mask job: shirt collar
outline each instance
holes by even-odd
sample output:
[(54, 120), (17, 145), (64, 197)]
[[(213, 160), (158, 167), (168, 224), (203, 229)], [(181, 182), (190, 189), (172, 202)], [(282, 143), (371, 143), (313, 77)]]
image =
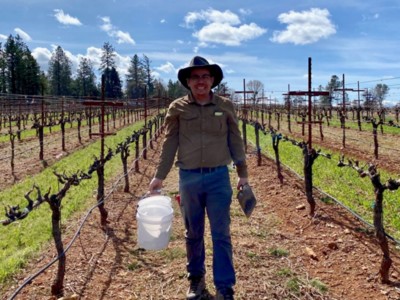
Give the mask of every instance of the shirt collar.
[[(211, 99), (209, 104), (213, 104), (216, 105), (217, 103), (217, 98), (215, 94), (211, 91), (210, 94), (211, 92)], [(196, 103), (194, 98), (191, 92), (187, 95), (187, 99), (188, 103)]]

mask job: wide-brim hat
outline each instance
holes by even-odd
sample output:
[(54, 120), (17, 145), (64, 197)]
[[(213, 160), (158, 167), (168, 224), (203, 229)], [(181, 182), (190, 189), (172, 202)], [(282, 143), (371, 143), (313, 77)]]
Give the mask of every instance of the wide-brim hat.
[(209, 70), (211, 75), (214, 77), (214, 81), (212, 86), (210, 87), (212, 88), (216, 87), (222, 81), (223, 77), (223, 73), (221, 68), (216, 64), (209, 64), (209, 62), (204, 58), (199, 56), (195, 56), (190, 62), (188, 67), (180, 69), (178, 72), (178, 78), (181, 83), (185, 88), (190, 89), (187, 84), (187, 80), (190, 76), (192, 70), (196, 68), (205, 68)]

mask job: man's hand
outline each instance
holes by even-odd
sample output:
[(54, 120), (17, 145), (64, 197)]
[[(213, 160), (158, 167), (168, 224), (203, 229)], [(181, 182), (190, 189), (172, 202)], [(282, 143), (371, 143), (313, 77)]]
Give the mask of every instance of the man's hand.
[(240, 187), (246, 184), (248, 184), (248, 178), (239, 178), (238, 181), (237, 185), (237, 189), (240, 190)]
[(154, 177), (151, 181), (149, 185), (149, 189), (148, 193), (151, 195), (158, 194), (160, 194), (160, 192), (162, 188), (162, 184), (163, 180), (159, 179)]

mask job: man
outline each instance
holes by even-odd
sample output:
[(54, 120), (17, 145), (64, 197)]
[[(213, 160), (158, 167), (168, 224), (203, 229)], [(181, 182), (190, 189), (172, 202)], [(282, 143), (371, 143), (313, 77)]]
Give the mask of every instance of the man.
[(155, 176), (151, 181), (149, 187), (149, 192), (154, 193), (162, 188), (162, 184), (173, 164), (177, 152), (176, 166), (180, 168), (179, 173), (179, 188), (181, 209), (186, 231), (187, 268), (190, 285), (187, 295), (187, 299), (199, 299), (205, 287), (205, 261), (204, 228), (206, 211), (209, 220), (213, 245), (213, 267), (214, 283), (217, 290), (217, 299), (233, 299), (233, 286), (236, 280), (232, 257), (232, 246), (230, 232), (230, 207), (233, 192), (231, 187), (228, 166), (233, 160), (239, 177), (237, 188), (248, 183), (244, 146), (233, 104), (227, 99), (216, 95), (210, 90), (219, 84), (224, 76), (222, 70), (217, 64), (209, 64), (207, 60), (196, 55), (187, 67), (179, 70), (178, 79), (190, 92), (187, 96), (174, 100), (169, 107), (164, 123), (166, 131), (159, 163)]

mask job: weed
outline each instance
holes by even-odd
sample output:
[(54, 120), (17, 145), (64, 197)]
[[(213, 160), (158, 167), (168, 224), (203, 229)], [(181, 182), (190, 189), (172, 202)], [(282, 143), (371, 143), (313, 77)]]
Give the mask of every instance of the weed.
[(287, 281), (286, 285), (289, 291), (296, 294), (299, 294), (300, 290), (300, 281), (297, 277), (293, 277)]
[(327, 197), (323, 197), (320, 199), (323, 203), (328, 204), (334, 204), (334, 202), (331, 197), (325, 196)]
[(328, 290), (328, 288), (326, 284), (317, 279), (312, 279), (310, 283), (311, 285), (312, 286), (318, 290), (323, 293), (326, 293)]
[(275, 248), (271, 248), (270, 247), (269, 252), (272, 256), (279, 257), (286, 257), (290, 254), (289, 253), (288, 251), (284, 249)]
[(250, 234), (253, 236), (261, 238), (266, 238), (268, 234), (266, 230), (251, 230)]
[(127, 267), (129, 269), (127, 270), (134, 271), (141, 268), (142, 267), (140, 263), (136, 261), (134, 262), (133, 262), (129, 264), (128, 265)]
[(180, 248), (169, 248), (164, 250), (161, 253), (161, 255), (169, 261), (173, 261), (173, 260), (182, 258), (186, 257), (186, 251)]
[(283, 269), (279, 269), (277, 272), (278, 275), (284, 277), (289, 277), (293, 275), (293, 273), (291, 269), (287, 268), (281, 268)]

